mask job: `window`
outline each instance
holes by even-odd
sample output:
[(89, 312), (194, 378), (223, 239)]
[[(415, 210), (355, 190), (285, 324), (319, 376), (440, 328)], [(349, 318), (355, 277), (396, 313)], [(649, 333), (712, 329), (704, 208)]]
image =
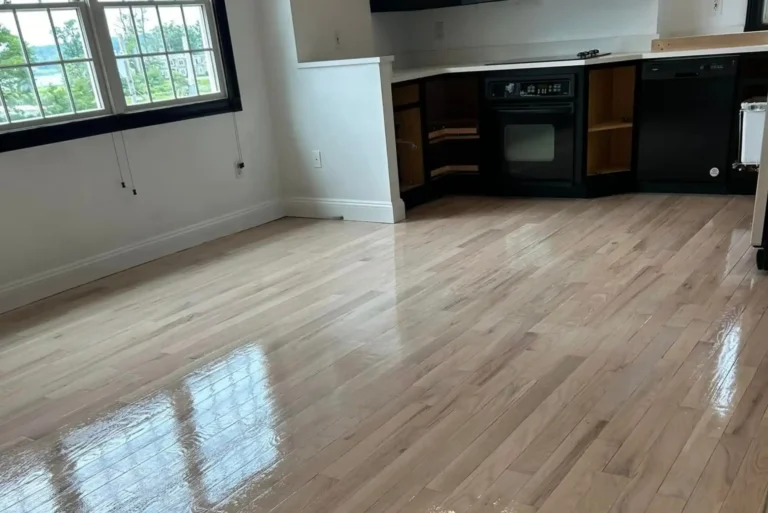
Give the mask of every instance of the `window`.
[(100, 88), (94, 65), (94, 60), (83, 18), (81, 6), (73, 3), (73, 7), (59, 8), (32, 8), (11, 4), (13, 8), (9, 9), (7, 5), (0, 6), (0, 102), (2, 109), (0, 124), (10, 126), (58, 121), (104, 112), (103, 93)]
[(226, 54), (222, 55), (222, 47), (217, 24), (217, 8), (223, 10), (223, 0), (72, 0), (0, 0), (0, 135), (18, 130), (91, 118), (97, 118), (227, 99), (234, 72), (226, 73), (224, 61), (233, 68), (228, 29), (223, 30), (226, 34)]
[(745, 25), (745, 31), (753, 31), (768, 30), (768, 0), (748, 0), (747, 15)]

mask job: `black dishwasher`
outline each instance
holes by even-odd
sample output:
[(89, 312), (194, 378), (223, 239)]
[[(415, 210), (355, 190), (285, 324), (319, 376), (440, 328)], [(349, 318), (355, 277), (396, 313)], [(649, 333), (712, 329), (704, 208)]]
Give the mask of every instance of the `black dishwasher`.
[(707, 192), (724, 192), (729, 165), (729, 148), (734, 112), (737, 59), (733, 56), (685, 59), (664, 59), (643, 64), (639, 118), (639, 129), (637, 175), (641, 190)]

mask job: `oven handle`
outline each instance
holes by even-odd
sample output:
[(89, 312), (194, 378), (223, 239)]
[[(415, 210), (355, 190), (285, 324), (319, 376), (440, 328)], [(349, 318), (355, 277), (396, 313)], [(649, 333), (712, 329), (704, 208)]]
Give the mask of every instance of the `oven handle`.
[(513, 108), (506, 108), (496, 109), (497, 112), (505, 114), (574, 114), (574, 104), (558, 104), (556, 105), (543, 106), (537, 105), (516, 106)]

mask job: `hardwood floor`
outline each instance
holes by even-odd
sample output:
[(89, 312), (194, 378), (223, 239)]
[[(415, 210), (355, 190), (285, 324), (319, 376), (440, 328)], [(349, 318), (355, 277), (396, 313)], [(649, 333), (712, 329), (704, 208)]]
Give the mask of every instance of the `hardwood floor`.
[(24, 512), (195, 511), (274, 513), (764, 513), (768, 482), (768, 276), (756, 270), (750, 239), (752, 197), (633, 195), (594, 200), (446, 199), (411, 212), (408, 222), (397, 226), (286, 219), (136, 268), (0, 317), (0, 511)]

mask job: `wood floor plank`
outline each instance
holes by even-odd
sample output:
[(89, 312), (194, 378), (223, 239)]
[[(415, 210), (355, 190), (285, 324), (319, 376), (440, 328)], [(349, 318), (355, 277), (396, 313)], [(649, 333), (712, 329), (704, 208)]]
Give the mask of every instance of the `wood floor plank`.
[(765, 461), (768, 421), (768, 275), (756, 270), (750, 240), (752, 197), (627, 195), (587, 200), (450, 197), (412, 210), (407, 221), (396, 226), (287, 218), (155, 261), (0, 316), (0, 511), (71, 512), (133, 511), (251, 513), (708, 513), (762, 512), (768, 481)]
[(658, 438), (650, 448), (638, 471), (623, 491), (611, 509), (611, 513), (641, 513), (645, 511), (653, 500), (657, 490), (689, 437), (700, 415), (697, 410), (679, 408)]

